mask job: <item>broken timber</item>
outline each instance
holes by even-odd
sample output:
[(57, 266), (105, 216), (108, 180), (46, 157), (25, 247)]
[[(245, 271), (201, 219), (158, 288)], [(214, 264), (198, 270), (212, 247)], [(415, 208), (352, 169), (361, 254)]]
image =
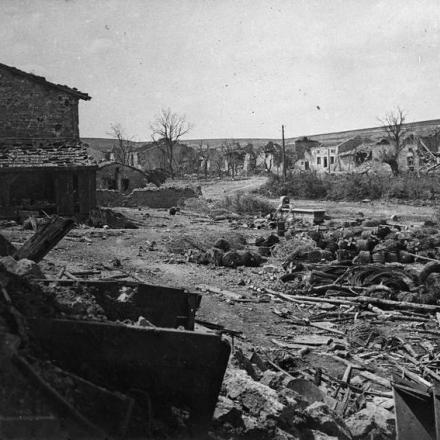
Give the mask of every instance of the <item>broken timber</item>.
[(13, 257), (18, 260), (25, 258), (38, 262), (42, 260), (49, 252), (74, 226), (74, 222), (71, 218), (54, 217), (31, 237), (24, 244), (21, 248), (14, 252)]
[(414, 310), (422, 312), (436, 312), (440, 311), (440, 306), (436, 305), (423, 304), (400, 301), (396, 301), (377, 298), (364, 296), (350, 297), (350, 300), (334, 297), (330, 298), (324, 297), (317, 297), (298, 295), (290, 295), (275, 291), (271, 289), (264, 289), (269, 293), (279, 297), (287, 301), (292, 302), (303, 301), (321, 303), (328, 303), (338, 305), (357, 305), (358, 303), (373, 304), (399, 309), (408, 310)]

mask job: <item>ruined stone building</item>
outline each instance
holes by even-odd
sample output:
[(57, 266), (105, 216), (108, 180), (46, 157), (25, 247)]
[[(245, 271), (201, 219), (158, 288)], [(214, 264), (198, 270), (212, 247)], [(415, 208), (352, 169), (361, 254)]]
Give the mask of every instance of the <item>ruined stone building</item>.
[(90, 96), (74, 88), (52, 83), (43, 78), (0, 63), (0, 217), (16, 217), (20, 210), (43, 211), (50, 214), (85, 216), (96, 204), (95, 188), (96, 184), (96, 163), (87, 153), (86, 145), (81, 142), (79, 136), (78, 106), (79, 100), (91, 100)]
[(100, 190), (106, 189), (113, 190), (126, 194), (131, 192), (134, 188), (143, 188), (152, 180), (149, 180), (149, 175), (137, 168), (130, 165), (126, 165), (110, 161), (108, 162), (100, 163), (97, 173), (97, 189)]
[[(298, 156), (293, 168), (301, 170), (309, 170), (319, 173), (340, 173), (363, 172), (367, 170), (372, 170), (390, 173), (391, 169), (384, 163), (383, 158), (387, 151), (393, 149), (393, 145), (387, 140), (383, 127), (371, 128), (316, 135), (294, 139), (295, 149)], [(404, 124), (406, 132), (402, 147), (398, 150), (397, 159), (400, 171), (424, 171), (432, 169), (437, 169), (440, 163), (440, 120), (431, 120)]]

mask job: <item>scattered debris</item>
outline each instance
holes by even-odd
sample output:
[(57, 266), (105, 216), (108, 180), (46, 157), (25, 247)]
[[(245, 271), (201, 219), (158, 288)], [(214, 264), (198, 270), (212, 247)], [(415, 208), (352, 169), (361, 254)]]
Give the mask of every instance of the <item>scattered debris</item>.
[(124, 216), (124, 215), (109, 208), (94, 208), (90, 210), (89, 222), (90, 226), (99, 227), (104, 227), (118, 229), (137, 229), (138, 225), (134, 222)]
[[(100, 438), (117, 435), (140, 437), (172, 435), (172, 430), (184, 429), (201, 433), (206, 431), (213, 413), (230, 351), (229, 345), (216, 333), (183, 331), (172, 329), (182, 324), (190, 330), (194, 325), (194, 315), (200, 301), (200, 296), (173, 289), (131, 283), (105, 282), (88, 283), (46, 280), (35, 262), (22, 259), (18, 261), (8, 256), (2, 258), (0, 266), (0, 324), (4, 333), (0, 347), (2, 362), (2, 376), (11, 373), (10, 385), (15, 387), (13, 394), (17, 396), (33, 386), (43, 391), (44, 415), (65, 420), (67, 432)], [(173, 427), (160, 420), (171, 420), (173, 407), (182, 407), (188, 414)], [(22, 419), (16, 409), (9, 403), (10, 429), (16, 429)], [(33, 415), (33, 399), (28, 395), (22, 398), (21, 408)], [(124, 356), (120, 356), (118, 346), (124, 346)], [(163, 328), (163, 323), (168, 321), (171, 328)], [(21, 374), (11, 372), (17, 367)], [(37, 417), (35, 427), (42, 423)]]

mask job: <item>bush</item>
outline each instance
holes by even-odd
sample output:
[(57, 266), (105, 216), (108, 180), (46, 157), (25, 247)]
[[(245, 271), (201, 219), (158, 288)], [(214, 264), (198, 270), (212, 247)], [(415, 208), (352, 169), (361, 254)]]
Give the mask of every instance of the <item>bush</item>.
[(327, 176), (326, 180), (328, 187), (328, 198), (332, 200), (353, 200), (376, 199), (383, 197), (383, 183), (376, 178), (363, 174), (346, 174), (348, 175), (332, 176)]
[(274, 207), (270, 202), (258, 196), (240, 193), (237, 193), (231, 196), (227, 196), (222, 200), (218, 202), (216, 207), (228, 210), (234, 212), (238, 214), (257, 215), (266, 215), (273, 211)]
[(363, 174), (319, 174), (312, 172), (300, 172), (290, 176), (284, 181), (277, 176), (270, 176), (268, 183), (259, 191), (269, 197), (279, 197), (283, 195), (288, 195), (294, 198), (308, 199), (348, 200), (353, 201), (366, 199), (395, 198), (406, 200), (434, 200), (440, 198), (440, 175), (426, 175), (417, 176), (413, 173), (408, 173), (397, 176), (383, 176)]
[(284, 181), (279, 176), (271, 175), (268, 182), (261, 190), (262, 193), (270, 197), (288, 195), (298, 198), (309, 198), (313, 199), (318, 198), (325, 198), (327, 194), (327, 188), (325, 183), (317, 173), (311, 172), (302, 172), (291, 176), (290, 176)]
[(428, 200), (440, 196), (440, 178), (436, 175), (423, 175), (419, 177), (414, 174), (407, 174), (390, 179), (386, 195), (389, 198), (409, 199), (412, 200), (421, 199)]

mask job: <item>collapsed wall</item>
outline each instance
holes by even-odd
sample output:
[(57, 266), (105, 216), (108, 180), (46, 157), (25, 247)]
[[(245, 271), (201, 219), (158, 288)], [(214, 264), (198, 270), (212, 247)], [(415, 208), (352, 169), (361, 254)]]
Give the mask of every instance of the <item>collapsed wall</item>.
[(169, 208), (177, 205), (182, 201), (191, 198), (199, 197), (197, 193), (192, 187), (162, 187), (160, 188), (137, 188), (127, 195), (122, 194), (115, 190), (111, 190), (101, 189), (96, 191), (97, 203), (100, 206), (122, 206), (129, 207), (146, 206), (152, 208)]

